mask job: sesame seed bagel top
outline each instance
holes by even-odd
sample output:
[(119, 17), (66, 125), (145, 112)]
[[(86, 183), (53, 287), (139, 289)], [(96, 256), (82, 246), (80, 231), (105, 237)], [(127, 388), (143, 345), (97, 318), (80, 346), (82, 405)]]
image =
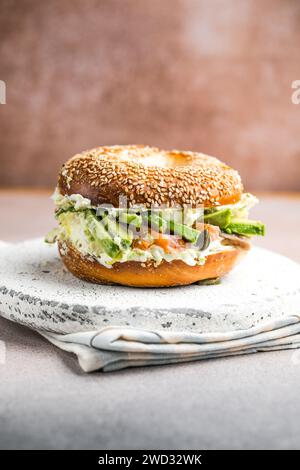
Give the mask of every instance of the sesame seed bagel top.
[(65, 163), (60, 172), (58, 182), (58, 187), (62, 195), (80, 194), (91, 200), (93, 205), (98, 205), (106, 203), (118, 207), (120, 197), (127, 197), (129, 206), (143, 204), (147, 207), (164, 205), (169, 207), (190, 205), (194, 207), (201, 204), (207, 207), (234, 203), (240, 200), (243, 188), (238, 172), (232, 169), (217, 159), (200, 153), (174, 150), (166, 151), (151, 147), (139, 145), (119, 145), (99, 147), (76, 155)]

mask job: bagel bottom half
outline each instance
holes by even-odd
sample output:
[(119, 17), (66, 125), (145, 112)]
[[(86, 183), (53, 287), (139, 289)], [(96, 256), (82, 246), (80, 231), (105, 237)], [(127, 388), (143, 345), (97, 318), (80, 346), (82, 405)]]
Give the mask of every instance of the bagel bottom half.
[(248, 250), (238, 246), (231, 247), (232, 249), (210, 255), (206, 257), (206, 261), (204, 265), (190, 266), (180, 260), (176, 260), (171, 262), (163, 261), (157, 266), (152, 263), (142, 263), (133, 261), (121, 263), (115, 263), (112, 268), (107, 268), (96, 261), (82, 254), (69, 243), (63, 248), (61, 242), (58, 242), (59, 252), (62, 259), (66, 267), (72, 274), (79, 278), (90, 282), (102, 284), (114, 284), (139, 287), (165, 287), (187, 285), (194, 283), (198, 281), (220, 277), (228, 273)]

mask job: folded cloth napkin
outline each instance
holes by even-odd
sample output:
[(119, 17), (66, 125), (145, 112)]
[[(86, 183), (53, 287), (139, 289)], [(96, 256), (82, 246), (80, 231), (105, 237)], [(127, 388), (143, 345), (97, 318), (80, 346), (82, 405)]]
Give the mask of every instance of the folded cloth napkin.
[(87, 372), (98, 370), (113, 371), (135, 366), (160, 365), (258, 352), (300, 347), (300, 266), (288, 259), (265, 250), (253, 249), (243, 263), (224, 279), (220, 286), (191, 286), (183, 288), (161, 289), (135, 289), (113, 286), (98, 286), (78, 280), (64, 269), (54, 247), (49, 248), (40, 240), (30, 240), (21, 244), (11, 245), (0, 243), (0, 314), (6, 318), (34, 329), (52, 343), (61, 349), (75, 354), (82, 369)]
[(61, 349), (76, 354), (80, 365), (85, 372), (89, 372), (97, 370), (112, 371), (135, 366), (158, 365), (191, 361), (270, 350), (296, 348), (300, 346), (300, 316), (291, 316), (284, 319), (264, 323), (246, 330), (238, 330), (225, 333), (208, 333), (204, 334), (177, 332), (153, 331), (131, 328), (108, 327), (101, 330), (62, 335), (40, 333), (46, 338)]

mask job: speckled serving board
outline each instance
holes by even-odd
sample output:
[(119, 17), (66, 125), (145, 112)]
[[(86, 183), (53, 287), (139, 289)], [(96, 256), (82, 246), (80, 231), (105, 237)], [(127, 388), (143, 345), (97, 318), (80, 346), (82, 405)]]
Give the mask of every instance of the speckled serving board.
[(218, 332), (250, 327), (262, 321), (300, 313), (300, 265), (282, 256), (262, 249), (254, 248), (234, 271), (226, 276), (220, 285), (210, 286), (197, 286), (151, 289), (96, 285), (82, 281), (74, 277), (65, 269), (59, 258), (56, 246), (48, 246), (40, 238), (17, 244), (0, 244), (0, 315), (36, 329), (60, 333), (97, 329), (110, 325), (119, 326), (123, 325), (157, 330), (164, 329), (175, 331)]

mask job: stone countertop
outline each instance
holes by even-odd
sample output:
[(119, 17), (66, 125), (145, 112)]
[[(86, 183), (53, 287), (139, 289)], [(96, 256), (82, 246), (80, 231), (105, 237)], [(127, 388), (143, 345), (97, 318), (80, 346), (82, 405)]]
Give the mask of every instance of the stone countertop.
[[(96, 373), (88, 375), (81, 372), (74, 357), (55, 348), (34, 332), (0, 318), (0, 339), (6, 343), (6, 363), (0, 365), (0, 448), (48, 449), (79, 449), (150, 448), (154, 449), (273, 448), (300, 448), (300, 426), (298, 417), (300, 413), (299, 390), (300, 354), (290, 351), (261, 353), (244, 357), (225, 358), (181, 365), (135, 369), (106, 374)], [(53, 226), (52, 205), (47, 192), (0, 191), (0, 219), (7, 221), (0, 227), (0, 240), (16, 241), (41, 235)], [(268, 229), (267, 237), (255, 244), (272, 249), (300, 262), (300, 196), (264, 195), (261, 199), (261, 203), (251, 214), (265, 221)]]

